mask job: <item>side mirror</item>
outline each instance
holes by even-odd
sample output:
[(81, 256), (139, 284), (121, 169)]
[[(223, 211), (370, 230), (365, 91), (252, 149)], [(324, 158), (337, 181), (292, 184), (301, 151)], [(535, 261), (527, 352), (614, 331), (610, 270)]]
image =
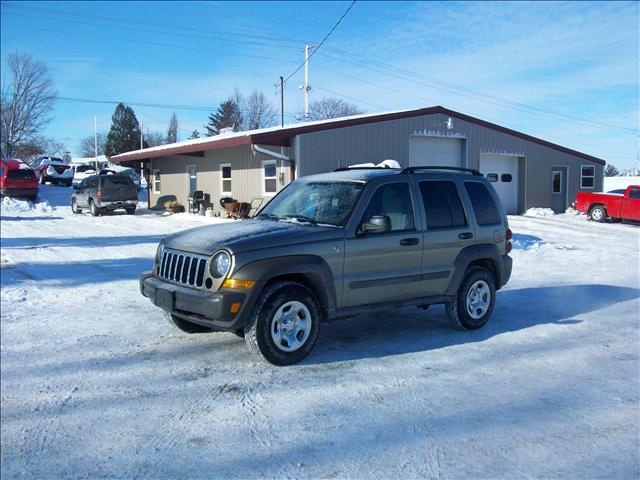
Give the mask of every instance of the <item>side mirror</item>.
[(379, 216), (374, 216), (370, 219), (368, 223), (363, 223), (360, 229), (360, 233), (382, 233), (386, 232), (391, 231), (391, 221), (389, 217), (385, 215)]

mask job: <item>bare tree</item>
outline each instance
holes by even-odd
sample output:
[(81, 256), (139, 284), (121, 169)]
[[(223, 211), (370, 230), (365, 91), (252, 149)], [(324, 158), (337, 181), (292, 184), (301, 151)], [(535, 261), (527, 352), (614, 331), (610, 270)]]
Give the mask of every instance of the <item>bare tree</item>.
[(248, 96), (244, 103), (243, 116), (243, 130), (250, 130), (273, 126), (276, 122), (276, 113), (274, 108), (263, 93), (256, 89)]
[(365, 113), (365, 112), (355, 105), (340, 99), (326, 97), (310, 103), (309, 112), (309, 120), (322, 120), (343, 117)]
[[(95, 157), (95, 149), (94, 136), (92, 135), (82, 138), (79, 143), (79, 152), (82, 157)], [(102, 133), (97, 133), (97, 149), (98, 155), (102, 155), (105, 149), (106, 141), (106, 134)]]
[(147, 131), (144, 136), (144, 139), (148, 147), (153, 147), (162, 145), (166, 144), (166, 140), (165, 136), (158, 132), (151, 132)]
[(177, 142), (178, 130), (178, 122), (177, 117), (175, 113), (173, 113), (170, 119), (169, 125), (167, 133), (166, 142), (168, 144)]
[(29, 142), (24, 142), (15, 147), (14, 153), (12, 155), (30, 164), (39, 157), (45, 155), (62, 157), (66, 151), (64, 144), (50, 137), (43, 137), (34, 138)]
[(8, 55), (7, 66), (7, 79), (3, 74), (0, 101), (0, 143), (3, 157), (13, 157), (20, 145), (35, 144), (42, 130), (49, 122), (56, 94), (46, 65), (42, 62), (36, 60), (29, 54), (16, 51)]

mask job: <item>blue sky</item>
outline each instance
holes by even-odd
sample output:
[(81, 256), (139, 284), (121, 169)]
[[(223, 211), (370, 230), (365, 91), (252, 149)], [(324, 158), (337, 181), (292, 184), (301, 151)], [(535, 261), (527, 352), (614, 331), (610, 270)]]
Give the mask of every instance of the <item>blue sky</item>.
[[(621, 168), (638, 167), (639, 89), (639, 2), (614, 2), (578, 3), (372, 2), (358, 1), (325, 45), (310, 61), (312, 99), (339, 94), (369, 112), (442, 105), (603, 158)], [(246, 93), (257, 87), (277, 106), (279, 99), (275, 85), (279, 75), (288, 76), (304, 58), (301, 50), (305, 42), (318, 43), (345, 10), (350, 2), (1, 2), (1, 50), (3, 66), (9, 51), (23, 50), (48, 64), (60, 97), (199, 107), (195, 110), (133, 106), (145, 129), (166, 133), (170, 114), (175, 111), (180, 124), (179, 139), (186, 139), (194, 128), (201, 130), (210, 112), (236, 88)], [(65, 142), (73, 154), (80, 138), (93, 134), (93, 116), (97, 115), (99, 130), (107, 132), (115, 105), (58, 100), (47, 134)], [(292, 123), (303, 107), (301, 70), (286, 84), (285, 95), (286, 122)]]

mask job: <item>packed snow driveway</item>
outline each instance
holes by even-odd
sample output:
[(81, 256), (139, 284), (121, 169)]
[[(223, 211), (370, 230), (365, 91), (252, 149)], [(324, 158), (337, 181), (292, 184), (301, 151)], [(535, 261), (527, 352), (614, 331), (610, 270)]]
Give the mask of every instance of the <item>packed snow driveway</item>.
[(447, 328), (443, 308), (390, 312), (325, 325), (315, 350), (302, 365), (280, 368), (255, 363), (239, 337), (224, 333), (189, 335), (173, 330), (156, 307), (138, 293), (138, 275), (151, 266), (157, 243), (166, 234), (207, 221), (184, 214), (167, 217), (140, 210), (134, 216), (116, 215), (94, 218), (69, 212), (67, 188), (44, 187), (40, 196), (50, 201), (33, 206), (5, 199), (2, 205), (1, 270), (1, 472), (3, 477), (55, 477), (382, 478), (521, 478), (526, 477), (639, 478), (639, 321), (640, 315), (639, 226), (616, 224), (595, 224), (568, 214), (540, 218), (510, 217), (514, 238), (514, 270), (510, 284), (500, 292), (492, 321), (481, 331), (459, 332)]

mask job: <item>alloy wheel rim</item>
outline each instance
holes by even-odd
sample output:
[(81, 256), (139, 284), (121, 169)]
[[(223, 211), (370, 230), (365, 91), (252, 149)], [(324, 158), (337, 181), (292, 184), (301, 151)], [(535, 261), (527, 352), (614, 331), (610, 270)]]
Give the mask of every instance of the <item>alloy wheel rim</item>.
[(313, 320), (308, 307), (301, 302), (297, 301), (288, 301), (281, 306), (276, 312), (272, 318), (270, 328), (271, 338), (278, 349), (284, 352), (290, 353), (298, 350), (306, 343), (310, 336)]
[(599, 209), (597, 208), (593, 210), (592, 215), (594, 219), (598, 220), (602, 218), (602, 211)]
[(475, 320), (478, 320), (484, 316), (488, 310), (491, 303), (491, 291), (488, 284), (483, 280), (478, 280), (472, 284), (468, 291), (466, 301), (466, 307), (468, 315)]

